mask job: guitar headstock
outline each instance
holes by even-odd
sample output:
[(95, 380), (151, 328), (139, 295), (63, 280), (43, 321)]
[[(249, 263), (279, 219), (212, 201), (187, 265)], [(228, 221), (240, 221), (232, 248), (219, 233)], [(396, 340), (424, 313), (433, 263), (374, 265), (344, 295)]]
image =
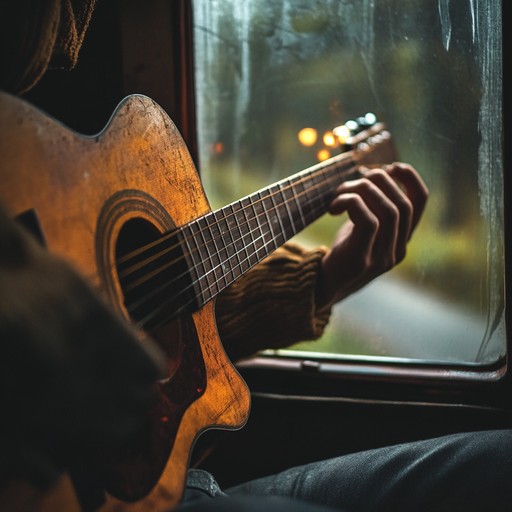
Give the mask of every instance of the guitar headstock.
[(378, 122), (374, 114), (369, 113), (362, 117), (348, 121), (343, 125), (334, 128), (333, 133), (339, 140), (343, 152), (352, 152), (354, 160), (358, 163), (369, 167), (373, 167), (394, 162), (398, 159), (391, 134), (383, 122)]

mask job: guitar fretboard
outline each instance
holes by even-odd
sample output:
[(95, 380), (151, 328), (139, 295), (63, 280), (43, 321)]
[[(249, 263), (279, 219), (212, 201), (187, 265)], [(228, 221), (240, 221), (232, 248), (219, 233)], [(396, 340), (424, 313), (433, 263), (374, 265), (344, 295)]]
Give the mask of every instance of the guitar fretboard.
[(118, 273), (124, 294), (127, 311), (141, 328), (150, 329), (163, 324), (184, 312), (193, 312), (201, 307), (268, 255), (325, 213), (336, 194), (337, 186), (347, 180), (358, 176), (356, 169), (360, 163), (372, 162), (377, 156), (377, 161), (384, 162), (392, 160), (394, 155), (389, 132), (381, 125), (376, 125), (355, 150), (348, 151), (311, 167), (197, 219), (163, 236), (154, 242), (125, 256), (118, 261)]
[(356, 168), (354, 162), (344, 154), (305, 170), (226, 206), (194, 221), (183, 228), (183, 237), (187, 245), (186, 254), (189, 260), (189, 268), (193, 269), (193, 273), (199, 305), (202, 306), (272, 252), (325, 213), (336, 192), (336, 185), (349, 178)]

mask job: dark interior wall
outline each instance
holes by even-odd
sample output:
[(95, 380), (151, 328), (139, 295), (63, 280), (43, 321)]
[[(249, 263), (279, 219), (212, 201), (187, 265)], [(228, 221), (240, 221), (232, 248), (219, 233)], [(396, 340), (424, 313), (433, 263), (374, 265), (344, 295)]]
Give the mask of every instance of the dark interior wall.
[(100, 1), (94, 13), (80, 53), (77, 66), (72, 70), (49, 70), (36, 86), (26, 94), (25, 98), (73, 129), (82, 133), (91, 134), (96, 133), (104, 127), (123, 95), (122, 56), (120, 21), (118, 1)]
[(49, 70), (36, 87), (24, 97), (78, 132), (89, 134), (97, 133), (105, 126), (119, 102), (129, 94), (143, 94), (152, 98), (166, 110), (180, 130), (193, 156), (195, 155), (195, 125), (192, 65), (192, 49), (190, 32), (191, 14), (190, 2), (183, 1), (149, 0), (142, 2), (135, 0), (99, 0), (96, 7), (80, 53), (77, 66), (72, 71), (58, 70)]

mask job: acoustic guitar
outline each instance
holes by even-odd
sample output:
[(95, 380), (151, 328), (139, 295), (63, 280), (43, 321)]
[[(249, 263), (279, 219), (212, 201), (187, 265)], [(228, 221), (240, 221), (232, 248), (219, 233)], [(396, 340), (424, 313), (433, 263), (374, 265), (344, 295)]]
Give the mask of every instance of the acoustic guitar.
[[(154, 385), (158, 401), (151, 415), (151, 429), (113, 464), (106, 486), (109, 498), (104, 510), (168, 511), (181, 499), (191, 447), (200, 433), (209, 428), (240, 429), (248, 416), (250, 401), (248, 388), (226, 356), (217, 333), (214, 314), (214, 299), (219, 293), (273, 251), (327, 211), (338, 184), (357, 175), (358, 165), (392, 162), (395, 158), (391, 135), (382, 122), (360, 127), (348, 137), (342, 153), (215, 211), (211, 210), (192, 160), (180, 134), (168, 115), (151, 99), (138, 95), (129, 96), (119, 105), (105, 129), (96, 136), (85, 136), (74, 132), (22, 100), (0, 92), (0, 200), (12, 214), (31, 226), (49, 250), (67, 258), (116, 309), (145, 333), (159, 332), (157, 340), (168, 356), (168, 376)], [(51, 498), (46, 502), (46, 510), (79, 510), (78, 504)], [(60, 488), (72, 491), (68, 480)]]

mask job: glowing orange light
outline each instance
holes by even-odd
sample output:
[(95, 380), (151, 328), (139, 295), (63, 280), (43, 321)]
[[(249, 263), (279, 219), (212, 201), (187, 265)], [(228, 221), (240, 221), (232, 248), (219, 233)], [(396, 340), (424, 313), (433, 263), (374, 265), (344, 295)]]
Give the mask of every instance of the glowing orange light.
[(316, 129), (307, 127), (302, 129), (298, 132), (298, 138), (301, 144), (305, 146), (310, 146), (314, 145), (317, 140), (318, 135)]
[(218, 155), (222, 154), (223, 152), (223, 143), (221, 142), (216, 142), (213, 146), (213, 152)]
[(344, 144), (346, 141), (351, 135), (350, 129), (345, 125), (343, 125), (336, 127), (333, 131), (333, 133), (338, 139), (341, 144)]
[(330, 158), (331, 154), (330, 151), (324, 148), (324, 149), (319, 150), (317, 154), (317, 158), (319, 161), (323, 161), (329, 158)]
[(323, 136), (323, 141), (326, 146), (331, 147), (335, 146), (336, 142), (336, 140), (332, 132), (328, 131)]

